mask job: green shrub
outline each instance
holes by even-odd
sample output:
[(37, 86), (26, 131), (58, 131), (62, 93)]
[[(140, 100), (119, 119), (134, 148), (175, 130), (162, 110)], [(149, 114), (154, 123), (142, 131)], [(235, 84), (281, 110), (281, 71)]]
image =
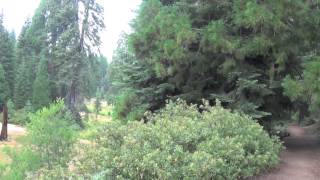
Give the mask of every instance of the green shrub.
[(24, 108), (19, 110), (14, 111), (14, 115), (10, 118), (10, 123), (18, 125), (25, 125), (30, 122), (29, 115), (28, 117), (29, 112), (27, 112)]
[(74, 144), (76, 141), (76, 132), (70, 113), (66, 111), (62, 100), (58, 100), (57, 102), (34, 113), (29, 115), (30, 122), (27, 126), (27, 135), (25, 139), (25, 143), (22, 150), (19, 148), (15, 150), (11, 149), (8, 154), (12, 160), (12, 164), (2, 171), (1, 177), (7, 177), (4, 179), (13, 180), (17, 180), (24, 179), (28, 177), (38, 177), (30, 179), (47, 179), (54, 174), (58, 176), (62, 174), (55, 174), (58, 172), (65, 172), (72, 157), (74, 157), (73, 150)]
[(144, 113), (147, 109), (148, 106), (145, 104), (141, 104), (138, 95), (133, 92), (134, 91), (127, 90), (117, 97), (115, 104), (113, 113), (113, 117), (116, 119), (119, 119), (126, 122), (127, 121), (129, 121), (138, 120), (142, 118)]
[(73, 145), (76, 140), (75, 128), (72, 126), (72, 122), (71, 115), (65, 111), (63, 102), (64, 101), (60, 100), (55, 103), (50, 105), (49, 108), (44, 108), (38, 111), (34, 114), (30, 115), (31, 122), (28, 126), (28, 135), (30, 142), (34, 148), (39, 155), (42, 161), (46, 164), (49, 169), (56, 164), (60, 165), (65, 166), (72, 156), (72, 151)]
[(4, 166), (4, 167), (0, 174), (2, 179), (11, 180), (20, 180), (25, 178), (28, 174), (29, 173), (35, 171), (39, 168), (40, 168), (41, 162), (40, 158), (30, 149), (29, 148), (25, 148), (22, 150), (16, 150), (8, 148), (9, 149), (5, 149), (5, 152), (9, 155), (12, 160), (12, 162), (8, 165)]
[(89, 174), (95, 177), (97, 176), (112, 179), (233, 179), (249, 177), (278, 163), (279, 159), (278, 156), (282, 146), (276, 138), (270, 138), (268, 134), (263, 130), (261, 126), (248, 116), (244, 115), (224, 109), (220, 106), (213, 107), (209, 106), (207, 102), (200, 107), (201, 113), (196, 105), (187, 105), (186, 102), (180, 100), (175, 103), (169, 102), (164, 109), (157, 113), (148, 115), (149, 124), (135, 121), (126, 123), (124, 126), (121, 122), (114, 121), (107, 124), (100, 128), (96, 135), (95, 143), (89, 145), (84, 156), (81, 158), (78, 173), (84, 176)]
[(15, 110), (15, 107), (13, 102), (12, 101), (8, 101), (9, 117), (9, 119), (10, 123), (18, 125), (25, 125), (29, 123), (30, 122), (29, 113), (31, 113), (33, 112), (33, 108), (31, 103), (29, 102), (31, 101), (27, 101), (26, 106), (21, 109)]

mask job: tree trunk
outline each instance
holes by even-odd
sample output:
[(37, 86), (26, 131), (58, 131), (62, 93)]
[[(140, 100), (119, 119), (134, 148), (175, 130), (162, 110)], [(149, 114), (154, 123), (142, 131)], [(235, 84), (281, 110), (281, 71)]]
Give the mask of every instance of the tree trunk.
[(8, 122), (8, 109), (6, 104), (4, 104), (3, 107), (3, 119), (1, 132), (0, 139), (2, 141), (7, 140), (8, 134), (7, 130)]
[[(73, 79), (71, 80), (71, 84), (68, 95), (67, 100), (68, 104), (67, 102), (68, 107), (72, 114), (76, 122), (83, 128), (84, 126), (83, 121), (82, 123), (81, 117), (79, 113), (78, 103), (80, 102), (79, 87), (79, 79), (82, 67), (83, 67), (83, 63), (81, 57), (83, 57), (84, 54), (85, 56), (84, 49), (84, 45), (85, 33), (88, 27), (88, 23), (90, 8), (90, 0), (86, 0), (85, 7), (84, 6), (85, 9), (84, 20), (83, 20), (79, 39), (78, 50), (80, 57), (79, 61), (76, 62), (72, 65), (74, 66)], [(79, 17), (76, 18), (79, 19)]]
[(69, 90), (69, 93), (67, 97), (67, 104), (68, 108), (70, 111), (74, 119), (78, 124), (81, 128), (84, 128), (84, 124), (83, 123), (80, 115), (78, 106), (77, 105), (79, 100), (79, 96), (76, 88), (77, 86), (75, 85), (77, 80), (73, 80), (73, 81)]

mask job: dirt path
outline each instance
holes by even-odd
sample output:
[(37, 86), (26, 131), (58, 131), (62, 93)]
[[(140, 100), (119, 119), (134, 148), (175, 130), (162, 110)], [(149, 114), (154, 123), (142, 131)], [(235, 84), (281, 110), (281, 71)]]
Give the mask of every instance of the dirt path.
[(307, 133), (306, 128), (302, 128), (296, 125), (293, 125), (289, 127), (290, 136), (284, 140), (285, 142), (286, 150), (283, 151), (281, 155), (281, 162), (278, 168), (275, 169), (270, 172), (260, 176), (252, 179), (259, 180), (320, 180), (320, 141), (318, 137), (309, 133)]
[[(0, 148), (6, 146), (13, 146), (13, 147), (17, 145), (17, 141), (16, 143), (17, 138), (18, 138), (25, 135), (26, 133), (26, 132), (25, 128), (15, 125), (11, 124), (10, 124), (8, 124), (8, 141), (1, 141), (0, 144)], [(0, 128), (1, 130), (1, 126), (2, 126), (0, 122)]]

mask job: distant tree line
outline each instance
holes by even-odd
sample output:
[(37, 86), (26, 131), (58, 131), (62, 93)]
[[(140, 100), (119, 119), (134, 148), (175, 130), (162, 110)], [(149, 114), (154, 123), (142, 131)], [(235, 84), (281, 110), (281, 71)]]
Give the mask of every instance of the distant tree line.
[(101, 43), (99, 33), (104, 28), (103, 13), (103, 7), (93, 0), (68, 1), (58, 0), (42, 0), (32, 19), (27, 20), (20, 33), (17, 40), (14, 33), (9, 33), (3, 25), (3, 20), (6, 16), (0, 15), (0, 91), (1, 89), (0, 97), (2, 106), (4, 110), (9, 99), (14, 103), (16, 109), (22, 109), (28, 104), (32, 105), (34, 111), (49, 105), (49, 103), (58, 98), (64, 98), (67, 106), (80, 126), (82, 126), (79, 114), (84, 98), (96, 96), (97, 91), (106, 91), (106, 76), (107, 62), (105, 57), (101, 56), (99, 48)]

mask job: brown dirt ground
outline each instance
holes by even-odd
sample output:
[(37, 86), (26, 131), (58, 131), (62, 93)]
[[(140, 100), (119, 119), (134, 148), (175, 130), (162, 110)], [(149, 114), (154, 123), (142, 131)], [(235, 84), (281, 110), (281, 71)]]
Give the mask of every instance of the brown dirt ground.
[(307, 127), (303, 128), (296, 125), (291, 125), (288, 129), (290, 136), (284, 139), (284, 144), (286, 148), (281, 155), (281, 161), (278, 167), (268, 172), (256, 177), (249, 179), (254, 180), (320, 180), (320, 141), (318, 136), (313, 134), (311, 130), (315, 128), (311, 127)]

